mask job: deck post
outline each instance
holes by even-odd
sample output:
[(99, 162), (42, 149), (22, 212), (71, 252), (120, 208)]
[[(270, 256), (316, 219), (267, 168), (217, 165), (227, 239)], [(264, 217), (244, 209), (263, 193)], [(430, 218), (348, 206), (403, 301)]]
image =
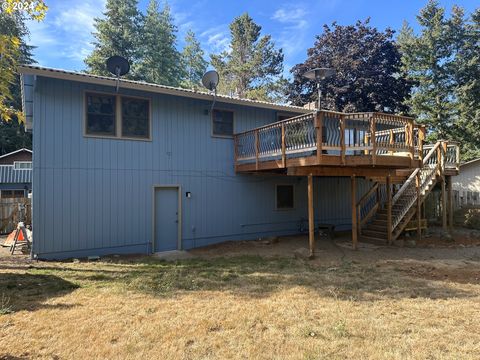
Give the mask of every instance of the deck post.
[(256, 165), (256, 169), (258, 172), (259, 164), (259, 141), (258, 130), (256, 130), (255, 133), (255, 147)]
[(454, 213), (453, 206), (453, 201), (452, 182), (452, 176), (447, 176), (447, 188), (448, 216), (448, 223), (450, 231), (454, 230), (453, 229), (453, 211)]
[(441, 182), (441, 198), (442, 218), (442, 227), (444, 231), (448, 231), (447, 222), (447, 214), (446, 195), (445, 177), (446, 176), (442, 175)]
[(391, 177), (389, 174), (386, 178), (386, 184), (387, 206), (387, 236), (388, 244), (391, 244), (392, 240), (392, 200)]
[(308, 212), (309, 234), (309, 244), (310, 256), (311, 260), (314, 256), (315, 245), (314, 226), (314, 218), (313, 195), (313, 177), (310, 173), (310, 175), (308, 175)]
[(421, 241), (422, 236), (421, 229), (421, 191), (420, 187), (421, 183), (420, 174), (421, 173), (417, 172), (416, 179), (417, 202), (417, 211), (416, 209), (417, 215), (417, 241)]
[(415, 159), (414, 158), (414, 127), (413, 120), (409, 120), (408, 123), (408, 139), (409, 155), (411, 160)]
[(285, 133), (285, 125), (286, 124), (282, 123), (281, 128), (281, 138), (282, 144), (281, 142), (282, 158), (282, 164), (283, 168), (286, 168), (286, 152)]
[(358, 247), (358, 228), (357, 217), (356, 196), (356, 177), (354, 173), (351, 177), (351, 195), (352, 227), (352, 246), (355, 251)]
[(370, 135), (372, 150), (372, 165), (375, 166), (376, 162), (376, 126), (375, 117), (373, 114), (370, 119), (371, 123), (370, 124), (370, 129), (371, 137)]
[(315, 122), (316, 134), (317, 159), (317, 163), (321, 165), (322, 159), (322, 154), (323, 136), (322, 132), (323, 124), (323, 119), (324, 115), (323, 112), (319, 111), (316, 114)]
[(341, 150), (341, 157), (342, 165), (345, 165), (346, 159), (346, 150), (345, 131), (345, 118), (343, 114), (341, 115), (340, 116), (340, 130)]
[(418, 136), (418, 153), (419, 159), (422, 163), (423, 165), (423, 148), (425, 136), (425, 126), (421, 126), (419, 127)]

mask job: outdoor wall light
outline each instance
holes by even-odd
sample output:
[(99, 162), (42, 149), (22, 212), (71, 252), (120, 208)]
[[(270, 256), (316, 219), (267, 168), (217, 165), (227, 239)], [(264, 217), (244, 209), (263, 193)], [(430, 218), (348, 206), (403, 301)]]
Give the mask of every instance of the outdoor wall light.
[(191, 198), (191, 193), (192, 192), (188, 191), (186, 193), (186, 198)]

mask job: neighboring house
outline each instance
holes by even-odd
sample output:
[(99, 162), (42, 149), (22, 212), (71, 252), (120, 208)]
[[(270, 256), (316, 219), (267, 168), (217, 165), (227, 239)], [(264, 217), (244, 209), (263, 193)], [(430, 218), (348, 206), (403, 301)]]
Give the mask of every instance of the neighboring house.
[(0, 198), (18, 198), (27, 197), (32, 188), (32, 151), (28, 149), (23, 148), (0, 156)]
[[(118, 94), (115, 78), (30, 66), (21, 66), (22, 92), (27, 128), (33, 129), (33, 255), (48, 259), (124, 253), (148, 253), (198, 247), (225, 241), (294, 234), (307, 229), (312, 240), (314, 223), (334, 224), (340, 230), (352, 229), (355, 238), (363, 215), (376, 213), (361, 206), (357, 220), (356, 203), (373, 185), (368, 176), (395, 178), (397, 168), (410, 171), (422, 162), (413, 144), (419, 132), (412, 119), (386, 114), (364, 114), (314, 113), (304, 108), (218, 95), (212, 112), (213, 95), (207, 93), (121, 79)], [(396, 232), (403, 226), (399, 219), (394, 218)], [(280, 123), (276, 121), (297, 115), (302, 117)], [(372, 138), (369, 129), (374, 129), (376, 121), (377, 136)], [(371, 192), (385, 198), (385, 192)]]
[(455, 203), (458, 208), (467, 205), (480, 205), (480, 158), (461, 164), (460, 167), (460, 174), (455, 179), (452, 185), (453, 187), (455, 199)]

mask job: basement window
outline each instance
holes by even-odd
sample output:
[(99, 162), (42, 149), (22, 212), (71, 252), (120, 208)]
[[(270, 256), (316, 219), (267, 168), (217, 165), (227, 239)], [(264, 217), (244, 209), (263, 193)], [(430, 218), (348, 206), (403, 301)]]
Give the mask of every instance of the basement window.
[(212, 112), (212, 135), (220, 137), (226, 137), (230, 138), (233, 137), (234, 121), (234, 115), (233, 111), (229, 110), (214, 109)]
[(276, 209), (279, 210), (286, 210), (293, 209), (294, 207), (294, 186), (292, 185), (276, 185)]
[(151, 128), (150, 100), (145, 98), (87, 92), (85, 95), (86, 110), (85, 117), (85, 136), (102, 137), (136, 140), (150, 140)]

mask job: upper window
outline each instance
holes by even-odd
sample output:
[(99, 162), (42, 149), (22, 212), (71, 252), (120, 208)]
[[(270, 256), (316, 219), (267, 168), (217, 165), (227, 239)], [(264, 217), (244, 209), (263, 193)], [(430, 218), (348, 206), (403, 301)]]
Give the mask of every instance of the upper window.
[(86, 133), (93, 135), (116, 136), (116, 96), (93, 94), (90, 93), (86, 95)]
[(149, 138), (149, 101), (144, 99), (122, 97), (121, 107), (122, 105), (122, 136), (127, 137), (132, 137)]
[(214, 109), (212, 113), (212, 133), (214, 136), (233, 137), (233, 127), (234, 129), (233, 120), (233, 111), (225, 110)]
[(276, 188), (276, 208), (280, 210), (293, 209), (294, 207), (294, 186), (292, 185), (277, 185)]
[(15, 161), (13, 165), (13, 166), (15, 170), (32, 169), (32, 162), (30, 161)]
[(133, 139), (150, 139), (150, 103), (148, 99), (115, 95), (91, 93), (86, 93), (86, 118), (85, 131), (86, 135)]

